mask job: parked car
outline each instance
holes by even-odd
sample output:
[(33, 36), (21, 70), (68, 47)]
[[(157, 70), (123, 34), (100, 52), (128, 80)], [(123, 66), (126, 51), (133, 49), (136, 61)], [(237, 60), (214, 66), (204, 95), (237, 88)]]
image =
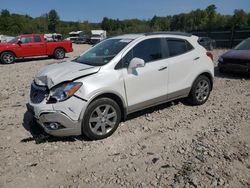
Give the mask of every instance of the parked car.
[(38, 122), (48, 134), (56, 136), (67, 136), (84, 134), (91, 139), (102, 139), (111, 135), (117, 128), (120, 121), (125, 119), (128, 114), (156, 105), (180, 98), (187, 98), (190, 103), (194, 105), (202, 105), (207, 101), (213, 86), (214, 68), (212, 58), (212, 54), (199, 45), (197, 41), (198, 37), (187, 34), (166, 32), (167, 33), (156, 33), (125, 35), (114, 37), (103, 41), (93, 47), (77, 58), (70, 62), (59, 63), (50, 65), (41, 70), (37, 75), (31, 85), (30, 97), (27, 106), (28, 110), (32, 112)]
[(107, 35), (107, 32), (104, 30), (91, 30), (91, 36), (90, 40), (91, 44), (95, 44), (94, 45), (105, 39), (106, 39)]
[(70, 41), (50, 42), (45, 41), (44, 36), (45, 35), (39, 34), (30, 34), (28, 35), (21, 35), (16, 37), (7, 43), (1, 43), (0, 46), (0, 58), (2, 63), (6, 64), (10, 64), (14, 62), (16, 57), (17, 58), (35, 56), (46, 56), (44, 55), (52, 56), (57, 59), (62, 59), (65, 57), (65, 53), (68, 53), (73, 51), (72, 44)]
[(235, 72), (239, 72), (250, 73), (250, 38), (248, 38), (237, 45), (234, 49), (230, 50), (219, 57), (218, 64), (218, 66), (219, 72), (224, 73), (230, 71)]
[(85, 35), (83, 31), (73, 31), (69, 33), (70, 39), (73, 43), (79, 44), (83, 44), (87, 42), (87, 35)]
[(214, 50), (212, 49), (216, 48), (216, 41), (208, 37), (199, 37), (198, 41), (200, 45), (201, 45), (208, 50)]
[(0, 43), (4, 43), (8, 42), (14, 38), (15, 38), (15, 37), (3, 35), (0, 35)]
[(48, 34), (44, 34), (44, 36), (45, 40), (49, 42), (56, 41), (62, 41), (62, 34), (56, 33), (50, 33)]

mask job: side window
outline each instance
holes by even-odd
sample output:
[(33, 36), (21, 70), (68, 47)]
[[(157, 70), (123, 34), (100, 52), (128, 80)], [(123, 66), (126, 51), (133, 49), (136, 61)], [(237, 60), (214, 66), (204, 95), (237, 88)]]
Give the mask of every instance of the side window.
[(39, 36), (34, 36), (34, 42), (41, 42), (41, 37)]
[(167, 39), (168, 46), (169, 52), (169, 56), (171, 57), (183, 54), (191, 50), (192, 49), (193, 49), (192, 45), (188, 42), (184, 40), (176, 39)]
[(148, 39), (143, 41), (138, 44), (132, 49), (133, 53), (133, 57), (135, 57), (143, 59), (146, 63), (152, 61), (158, 60), (162, 58), (163, 58), (163, 56), (161, 46), (161, 38), (155, 38), (153, 39)]
[(148, 39), (141, 42), (131, 49), (116, 66), (115, 69), (127, 68), (128, 67), (131, 60), (135, 57), (143, 59), (145, 62), (145, 63), (161, 59), (163, 58), (161, 40), (161, 38), (156, 38), (154, 39)]
[(186, 45), (187, 51), (191, 51), (193, 48), (193, 46), (187, 41), (186, 40)]
[(27, 43), (31, 43), (31, 38), (29, 37), (22, 37), (20, 40), (22, 43), (23, 44)]

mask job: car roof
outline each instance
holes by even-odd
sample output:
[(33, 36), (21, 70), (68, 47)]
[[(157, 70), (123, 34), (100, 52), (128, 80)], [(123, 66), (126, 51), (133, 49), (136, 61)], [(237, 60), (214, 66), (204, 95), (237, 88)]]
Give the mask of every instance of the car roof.
[(22, 34), (18, 36), (24, 37), (22, 36), (34, 36), (39, 35), (40, 36), (44, 34)]
[(122, 39), (129, 39), (133, 40), (144, 36), (155, 36), (160, 35), (169, 36), (174, 37), (172, 36), (180, 37), (178, 36), (187, 37), (192, 37), (193, 35), (188, 33), (180, 32), (149, 32), (151, 33), (146, 33), (130, 34), (126, 34), (114, 37), (111, 38)]

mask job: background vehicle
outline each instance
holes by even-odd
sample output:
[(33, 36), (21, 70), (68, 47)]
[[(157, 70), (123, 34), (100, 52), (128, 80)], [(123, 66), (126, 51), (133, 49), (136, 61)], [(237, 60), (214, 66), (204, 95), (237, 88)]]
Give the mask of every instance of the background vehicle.
[(212, 49), (216, 48), (216, 41), (208, 37), (199, 37), (198, 41), (200, 45), (201, 45), (207, 49), (208, 50), (214, 50)]
[(108, 39), (98, 44), (71, 62), (49, 65), (39, 72), (31, 86), (30, 99), (27, 107), (34, 115), (40, 124), (47, 133), (57, 136), (67, 136), (84, 134), (91, 139), (102, 139), (111, 135), (118, 127), (120, 120), (125, 119), (128, 114), (175, 99), (188, 97), (188, 101), (194, 105), (200, 105), (206, 102), (213, 87), (214, 67), (211, 53), (207, 51), (197, 43), (197, 37), (188, 34), (178, 33), (149, 33), (147, 34), (125, 35)]
[(220, 62), (218, 64), (219, 72), (223, 73), (228, 71), (237, 72), (241, 72), (250, 73), (250, 38), (248, 38), (237, 45), (234, 49), (230, 50), (221, 56), (218, 61)]
[(14, 38), (15, 38), (15, 37), (3, 35), (0, 35), (0, 43), (4, 43), (8, 42)]
[(106, 37), (106, 31), (104, 30), (91, 30), (91, 44), (96, 44), (105, 39), (106, 39), (107, 35)]
[(86, 43), (87, 39), (87, 37), (84, 33), (83, 31), (73, 31), (69, 33), (70, 39), (73, 43), (81, 44)]
[(65, 53), (68, 53), (73, 51), (72, 44), (70, 41), (50, 42), (45, 41), (44, 36), (45, 35), (39, 34), (30, 34), (28, 35), (21, 35), (17, 37), (16, 37), (7, 43), (1, 43), (0, 46), (0, 54), (1, 62), (5, 64), (9, 64), (14, 62), (16, 57), (17, 58), (35, 56), (43, 56), (47, 55), (53, 57), (57, 59), (62, 59), (65, 57)]
[(50, 42), (55, 41), (61, 41), (62, 39), (62, 34), (56, 33), (52, 33), (54, 34), (44, 34), (44, 39), (45, 37), (46, 41)]

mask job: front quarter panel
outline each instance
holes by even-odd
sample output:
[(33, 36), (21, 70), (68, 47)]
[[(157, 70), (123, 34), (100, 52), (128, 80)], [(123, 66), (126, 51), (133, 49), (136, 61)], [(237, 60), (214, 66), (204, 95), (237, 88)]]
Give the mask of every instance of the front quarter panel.
[(122, 72), (121, 70), (117, 70), (111, 69), (109, 70), (101, 70), (96, 74), (91, 75), (78, 80), (78, 81), (82, 81), (83, 85), (75, 94), (75, 95), (82, 98), (83, 99), (88, 101), (88, 103), (92, 101), (93, 99), (102, 94), (112, 93), (120, 97), (124, 104), (125, 105), (127, 104), (125, 94), (124, 84)]

